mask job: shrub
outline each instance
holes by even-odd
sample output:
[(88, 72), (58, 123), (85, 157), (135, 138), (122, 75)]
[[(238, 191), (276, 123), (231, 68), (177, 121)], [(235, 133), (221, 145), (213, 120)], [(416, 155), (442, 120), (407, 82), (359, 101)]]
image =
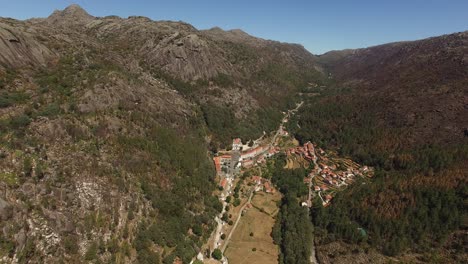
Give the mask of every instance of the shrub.
[(201, 225), (197, 224), (193, 226), (192, 229), (193, 233), (198, 236), (201, 236), (203, 234), (202, 230), (203, 232)]
[(30, 124), (31, 120), (27, 115), (21, 114), (21, 115), (11, 118), (9, 123), (10, 123), (11, 128), (18, 130), (26, 127)]
[(0, 108), (5, 108), (13, 105), (17, 103), (21, 103), (27, 101), (25, 100), (29, 99), (29, 96), (21, 92), (2, 92), (0, 95)]
[(61, 113), (61, 109), (59, 105), (55, 103), (53, 103), (44, 107), (37, 115), (40, 116), (49, 117), (53, 117), (58, 115)]
[(32, 172), (32, 162), (30, 157), (25, 157), (25, 158), (23, 162), (23, 171), (25, 176), (30, 177)]
[(233, 203), (233, 206), (237, 207), (238, 206), (239, 206), (241, 202), (239, 198), (236, 198)]
[(222, 257), (222, 253), (220, 249), (216, 248), (212, 253), (212, 257), (217, 260), (221, 260), (223, 256)]
[(98, 246), (96, 242), (92, 242), (85, 254), (85, 260), (90, 261), (97, 259)]
[(64, 242), (63, 244), (65, 249), (68, 254), (74, 254), (78, 253), (79, 248), (77, 242), (76, 238), (72, 236), (67, 236), (66, 238), (65, 236)]

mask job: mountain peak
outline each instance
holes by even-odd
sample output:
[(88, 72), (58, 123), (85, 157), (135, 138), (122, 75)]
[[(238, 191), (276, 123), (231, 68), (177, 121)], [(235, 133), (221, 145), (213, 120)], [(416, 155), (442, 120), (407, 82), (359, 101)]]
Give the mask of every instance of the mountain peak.
[(63, 12), (71, 14), (74, 14), (79, 13), (89, 15), (82, 7), (77, 4), (71, 4), (63, 10)]
[(95, 18), (89, 14), (80, 6), (76, 4), (72, 4), (61, 11), (59, 10), (55, 10), (48, 18), (49, 21), (54, 22), (59, 22), (65, 20), (69, 20), (75, 23), (88, 22), (93, 19)]

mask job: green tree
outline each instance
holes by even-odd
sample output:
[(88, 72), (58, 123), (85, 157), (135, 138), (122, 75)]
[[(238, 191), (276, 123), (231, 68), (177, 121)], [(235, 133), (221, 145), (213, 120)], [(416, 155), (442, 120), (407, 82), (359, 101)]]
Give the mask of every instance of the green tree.
[(212, 253), (212, 257), (217, 260), (221, 260), (223, 256), (221, 250), (218, 248), (216, 248)]

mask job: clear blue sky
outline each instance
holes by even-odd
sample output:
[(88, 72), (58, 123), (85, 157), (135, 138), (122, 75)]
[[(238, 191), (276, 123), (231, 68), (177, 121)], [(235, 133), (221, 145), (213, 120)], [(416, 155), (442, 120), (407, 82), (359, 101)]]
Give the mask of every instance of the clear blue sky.
[(319, 1), (315, 0), (232, 0), (228, 1), (220, 0), (126, 0), (0, 0), (0, 16), (24, 19), (32, 17), (46, 17), (56, 9), (62, 9), (73, 3), (79, 4), (93, 16), (117, 15), (123, 17), (134, 15), (146, 16), (156, 20), (179, 20), (187, 22), (199, 29), (205, 29), (218, 26), (224, 29), (240, 28), (250, 34), (264, 38), (301, 44), (314, 54), (320, 54), (330, 50), (365, 47), (395, 41), (418, 39), (461, 31), (468, 30), (468, 0), (323, 0)]

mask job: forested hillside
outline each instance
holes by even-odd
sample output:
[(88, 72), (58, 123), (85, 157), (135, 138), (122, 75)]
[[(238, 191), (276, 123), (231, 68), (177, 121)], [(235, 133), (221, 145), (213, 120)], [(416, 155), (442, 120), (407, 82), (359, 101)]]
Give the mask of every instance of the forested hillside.
[(301, 264), (310, 263), (309, 257), (311, 253), (311, 243), (313, 243), (313, 228), (311, 224), (307, 208), (300, 206), (298, 198), (307, 194), (307, 187), (304, 183), (303, 180), (306, 175), (306, 170), (302, 169), (289, 170), (284, 168), (285, 164), (285, 156), (277, 156), (275, 160), (274, 168), (272, 174), (272, 181), (279, 189), (283, 195), (280, 207), (280, 211), (276, 217), (275, 224), (272, 231), (272, 236), (274, 240), (275, 244), (279, 245), (281, 251), (279, 259), (280, 264), (292, 263)]
[[(308, 88), (308, 92), (314, 94), (289, 126), (300, 142), (313, 141), (325, 148), (334, 148), (342, 155), (349, 156), (361, 163), (376, 167), (376, 174), (373, 180), (356, 184), (334, 198), (332, 205), (326, 208), (317, 205), (313, 213), (313, 217), (320, 243), (325, 244), (335, 241), (369, 244), (387, 255), (398, 256), (410, 250), (426, 257), (432, 253), (452, 262), (459, 262), (467, 256), (460, 253), (467, 250), (462, 241), (466, 233), (466, 210), (468, 158), (468, 138), (464, 132), (468, 110), (463, 104), (467, 99), (466, 83), (468, 79), (466, 59), (463, 52), (466, 48), (466, 32), (458, 34), (414, 42), (390, 44), (362, 50), (324, 55), (323, 60), (333, 77), (327, 87)], [(367, 234), (364, 238), (357, 228), (362, 228)]]

